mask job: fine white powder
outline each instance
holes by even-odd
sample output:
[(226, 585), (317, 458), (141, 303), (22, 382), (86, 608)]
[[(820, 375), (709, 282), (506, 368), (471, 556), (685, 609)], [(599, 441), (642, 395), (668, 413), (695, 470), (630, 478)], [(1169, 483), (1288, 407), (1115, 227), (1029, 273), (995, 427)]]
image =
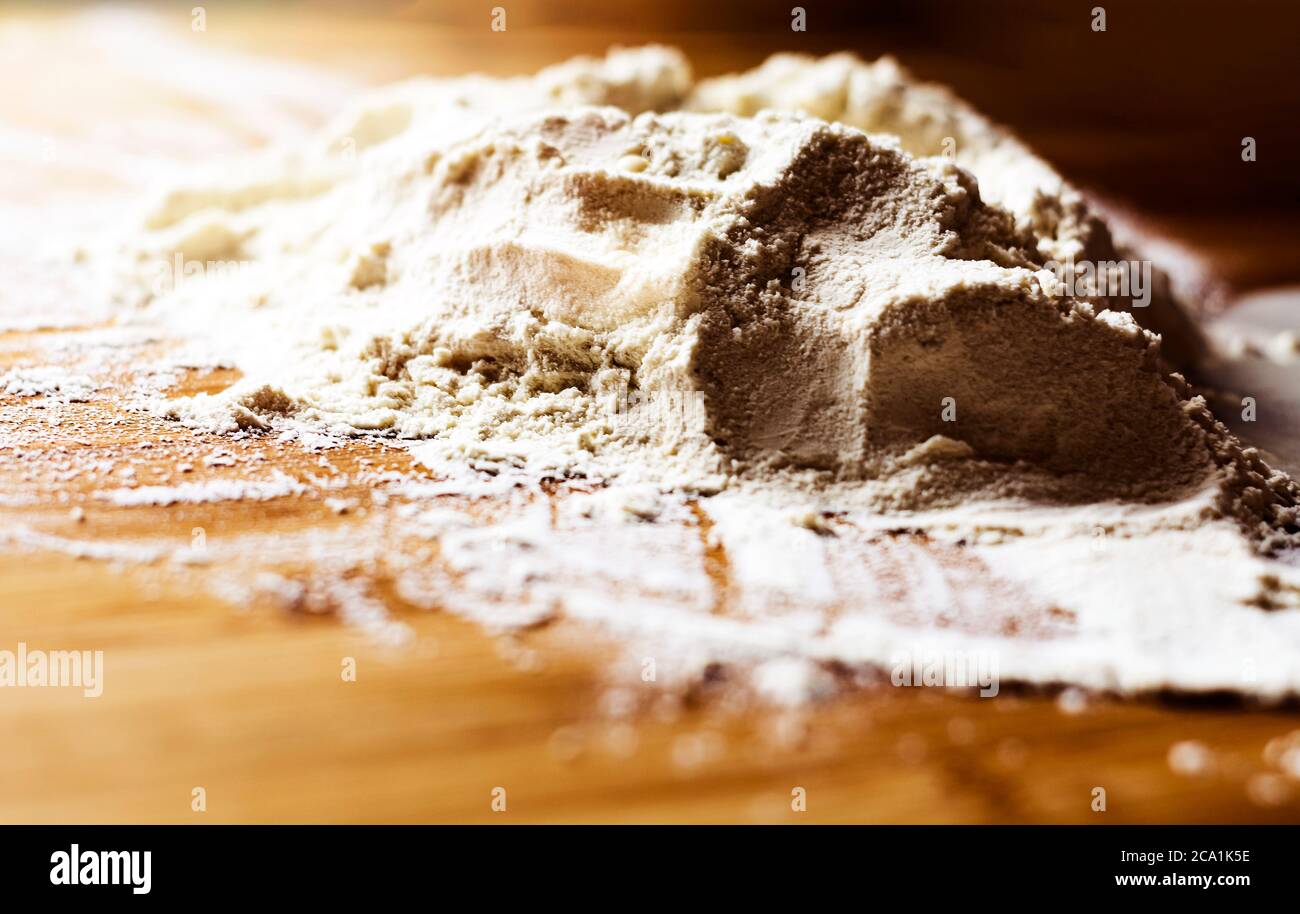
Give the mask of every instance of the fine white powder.
[[(364, 98), (311, 144), (165, 193), (105, 258), (124, 268), (114, 284), (122, 313), (187, 341), (186, 363), (238, 365), (245, 378), (220, 395), (151, 402), (148, 409), (206, 432), (373, 438), (405, 447), (440, 476), (425, 494), (501, 494), (556, 479), (586, 489), (552, 505), (525, 497), (484, 522), (418, 512), (408, 517), (411, 535), (439, 544), (436, 569), (390, 555), (403, 597), (432, 606), (451, 587), (455, 607), (502, 628), (564, 615), (674, 645), (681, 667), (756, 660), (756, 690), (784, 702), (825, 692), (827, 666), (891, 667), (901, 654), (997, 655), (1003, 678), (1107, 688), (1233, 688), (1272, 696), (1300, 690), (1300, 575), (1279, 558), (1297, 539), (1297, 485), (1233, 438), (1170, 365), (1192, 365), (1204, 348), (1194, 322), (1157, 273), (1150, 301), (1069, 293), (1077, 264), (1125, 259), (1102, 221), (1046, 163), (942, 89), (916, 83), (892, 62), (780, 57), (749, 74), (694, 84), (678, 53), (652, 47), (570, 62), (527, 79), (416, 80)], [(704, 568), (724, 560), (732, 583), (720, 594)]]
[(83, 374), (70, 372), (60, 366), (34, 366), (23, 368), (14, 368), (0, 376), (0, 393), (25, 397), (46, 397), (65, 402), (84, 402), (90, 399), (97, 388), (95, 383)]
[(139, 506), (144, 505), (167, 506), (177, 504), (209, 504), (227, 501), (262, 501), (302, 494), (307, 488), (284, 473), (276, 473), (270, 480), (255, 481), (216, 479), (204, 482), (183, 483), (172, 486), (145, 486), (105, 490), (94, 493), (97, 499), (119, 506)]

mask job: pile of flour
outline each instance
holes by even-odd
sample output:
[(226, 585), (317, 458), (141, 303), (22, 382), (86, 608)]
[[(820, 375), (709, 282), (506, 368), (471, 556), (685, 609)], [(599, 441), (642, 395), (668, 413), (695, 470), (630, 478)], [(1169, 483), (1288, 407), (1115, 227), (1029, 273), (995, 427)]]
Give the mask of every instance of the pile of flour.
[[(1295, 568), (1261, 557), (1296, 545), (1297, 486), (1226, 432), (1174, 368), (1193, 365), (1205, 343), (1159, 272), (1147, 306), (1128, 296), (1073, 295), (1059, 265), (1126, 259), (1102, 220), (1052, 168), (943, 89), (917, 83), (891, 61), (779, 56), (751, 73), (694, 83), (680, 53), (645, 47), (572, 61), (529, 78), (416, 80), (365, 97), (306, 148), (278, 151), (162, 193), (131, 232), (92, 259), (114, 265), (113, 290), (125, 320), (159, 324), (188, 343), (183, 362), (237, 365), (244, 378), (222, 394), (153, 402), (149, 409), (204, 431), (238, 435), (296, 431), (388, 439), (448, 479), (580, 479), (611, 492), (619, 525), (675, 516), (697, 497), (734, 562), (760, 567), (773, 543), (862, 533), (915, 530), (962, 545), (1010, 544), (980, 557), (983, 564), (1096, 627), (1085, 647), (1046, 657), (1031, 642), (1008, 653), (1015, 678), (1127, 686), (1241, 687), (1227, 667), (1176, 669), (1197, 633), (1179, 630), (1177, 607), (1210, 626), (1225, 601), (1244, 614), (1300, 603)], [(883, 662), (889, 643), (852, 626), (838, 639), (764, 647), (830, 661)], [(1156, 602), (1142, 576), (1153, 562), (1215, 569), (1213, 593), (1191, 578), (1168, 583)], [(463, 580), (494, 577), (503, 553), (456, 552), (458, 532), (442, 545)], [(529, 544), (534, 585), (576, 555), (545, 553), (554, 533)], [(1300, 638), (1288, 621), (1285, 635), (1249, 625), (1240, 642), (1286, 653)], [(1294, 691), (1296, 677), (1278, 672), (1259, 691)], [(579, 592), (555, 584), (543, 594), (552, 608)], [(1154, 607), (1144, 616), (1116, 617), (1139, 599)], [(1084, 551), (1101, 536), (1112, 542), (1106, 557)], [(837, 590), (823, 622), (854, 596)]]
[[(289, 422), (340, 433), (422, 441), (420, 457), (442, 470), (463, 466), (655, 483), (705, 495), (736, 487), (836, 508), (921, 512), (984, 503), (1172, 503), (1212, 488), (1220, 512), (1246, 521), (1269, 545), (1294, 518), (1294, 487), (1237, 445), (1162, 362), (1156, 338), (1133, 315), (1167, 326), (1190, 321), (1172, 299), (1132, 311), (1066, 295), (1048, 262), (1117, 255), (1101, 222), (1050, 168), (944, 91), (913, 83), (891, 62), (778, 57), (751, 74), (693, 84), (680, 54), (648, 47), (570, 62), (528, 79), (420, 81), (384, 90), (347, 113), (310, 148), (253, 162), (249, 173), (168, 191), (129, 240), (121, 295), (243, 369), (247, 377), (226, 393), (167, 403), (165, 413), (202, 428), (266, 430)], [(932, 151), (955, 136), (957, 161)]]
[[(918, 82), (890, 57), (866, 64), (852, 54), (842, 53), (818, 59), (796, 54), (776, 54), (753, 72), (700, 81), (687, 103), (691, 109), (751, 115), (762, 109), (799, 111), (875, 134), (893, 135), (914, 157), (947, 156), (977, 177), (982, 198), (1012, 211), (1021, 227), (1033, 233), (1041, 253), (1060, 265), (1068, 277), (1070, 265), (1112, 263), (1136, 258), (1133, 252), (1115, 242), (1110, 226), (1094, 212), (1084, 196), (1010, 132), (994, 124), (943, 86)], [(1143, 300), (1134, 311), (1130, 295), (1088, 296), (1078, 285), (1073, 291), (1103, 309), (1132, 311), (1144, 327), (1162, 336), (1162, 355), (1175, 367), (1190, 366), (1206, 354), (1206, 343), (1196, 323), (1175, 297), (1172, 279), (1155, 269)]]

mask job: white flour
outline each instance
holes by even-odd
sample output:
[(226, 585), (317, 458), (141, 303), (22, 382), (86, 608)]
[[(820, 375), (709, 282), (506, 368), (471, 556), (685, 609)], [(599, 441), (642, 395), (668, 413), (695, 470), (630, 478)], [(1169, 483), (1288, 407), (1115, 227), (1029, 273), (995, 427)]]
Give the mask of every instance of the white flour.
[[(892, 63), (779, 58), (748, 75), (693, 84), (680, 54), (651, 48), (569, 63), (530, 79), (415, 81), (364, 98), (314, 142), (167, 192), (142, 216), (141, 228), (91, 260), (113, 265), (119, 310), (186, 342), (182, 364), (236, 364), (245, 378), (221, 395), (147, 401), (147, 409), (201, 431), (319, 443), (366, 436), (407, 448), (442, 481), (384, 480), (373, 492), (407, 545), (375, 550), (403, 597), (420, 606), (451, 606), (502, 629), (566, 616), (665, 646), (665, 664), (688, 678), (721, 661), (755, 664), (754, 688), (783, 703), (827, 692), (828, 679), (893, 666), (900, 656), (995, 654), (1004, 679), (1118, 689), (1236, 689), (1272, 697), (1300, 690), (1300, 573), (1270, 555), (1295, 546), (1297, 486), (1232, 437), (1164, 360), (1187, 365), (1201, 354), (1202, 338), (1158, 275), (1151, 303), (1066, 294), (1054, 263), (1122, 259), (1105, 225), (1048, 165), (944, 91), (915, 84)], [(246, 483), (102, 493), (117, 504), (214, 500)], [(446, 495), (482, 495), (491, 509), (470, 514), (430, 505)], [(553, 501), (536, 489), (541, 480), (564, 480), (567, 494)]]
[(251, 481), (219, 479), (201, 483), (183, 483), (172, 486), (146, 486), (105, 490), (94, 493), (96, 499), (120, 506), (195, 504), (209, 504), (227, 501), (262, 501), (302, 494), (307, 490), (305, 486), (283, 473), (276, 473), (267, 481)]
[(24, 368), (14, 368), (0, 376), (0, 392), (25, 397), (46, 397), (67, 402), (83, 402), (90, 399), (96, 389), (95, 383), (83, 374), (72, 373), (58, 366), (35, 366)]

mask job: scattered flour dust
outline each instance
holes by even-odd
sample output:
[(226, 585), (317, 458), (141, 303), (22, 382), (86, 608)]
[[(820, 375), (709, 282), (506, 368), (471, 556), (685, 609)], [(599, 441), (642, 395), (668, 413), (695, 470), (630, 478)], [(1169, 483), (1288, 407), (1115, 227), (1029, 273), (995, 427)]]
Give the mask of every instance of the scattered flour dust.
[(46, 397), (65, 402), (84, 402), (90, 399), (97, 388), (95, 383), (84, 374), (73, 373), (59, 366), (48, 365), (12, 369), (0, 376), (0, 393), (25, 397)]
[[(1128, 295), (1078, 298), (1060, 264), (1124, 260), (1102, 218), (1046, 162), (942, 88), (918, 83), (892, 61), (782, 56), (745, 75), (695, 82), (679, 52), (652, 47), (574, 60), (528, 78), (413, 80), (359, 99), (314, 140), (166, 189), (141, 214), (137, 228), (87, 255), (111, 270), (119, 319), (181, 340), (180, 364), (239, 366), (244, 379), (218, 395), (141, 397), (141, 409), (209, 434), (325, 443), (364, 437), (410, 451), (438, 480), (376, 479), (372, 503), (407, 545), (378, 555), (409, 602), (456, 609), (502, 631), (559, 618), (582, 620), (656, 648), (661, 674), (694, 677), (733, 663), (767, 699), (792, 704), (833, 691), (839, 682), (937, 657), (950, 668), (990, 657), (1001, 679), (1124, 691), (1231, 689), (1273, 698), (1300, 692), (1300, 567), (1284, 559), (1297, 543), (1297, 485), (1231, 436), (1179, 374), (1205, 351), (1195, 320), (1157, 271), (1148, 307)], [(106, 490), (100, 497), (116, 504), (165, 504), (296, 494), (287, 480)]]
[(275, 473), (271, 479), (264, 481), (217, 479), (205, 482), (190, 482), (166, 486), (145, 486), (105, 490), (94, 493), (97, 499), (119, 506), (136, 506), (145, 505), (166, 506), (178, 504), (206, 504), (239, 500), (258, 501), (303, 494), (307, 489), (303, 484), (283, 473)]

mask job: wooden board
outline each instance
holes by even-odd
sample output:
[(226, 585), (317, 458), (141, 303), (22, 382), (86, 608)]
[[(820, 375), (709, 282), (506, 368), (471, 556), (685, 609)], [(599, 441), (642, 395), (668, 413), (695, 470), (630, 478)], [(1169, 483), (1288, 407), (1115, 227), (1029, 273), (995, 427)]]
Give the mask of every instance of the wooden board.
[[(452, 614), (420, 612), (388, 594), (389, 608), (416, 632), (413, 644), (388, 649), (331, 616), (242, 609), (162, 568), (76, 558), (44, 549), (0, 550), (0, 650), (15, 645), (105, 651), (105, 690), (96, 700), (67, 689), (0, 689), (0, 738), (13, 750), (0, 755), (0, 820), (8, 822), (607, 822), (1300, 822), (1300, 785), (1283, 781), (1263, 758), (1267, 742), (1300, 728), (1300, 713), (1226, 703), (1094, 700), (1080, 713), (1064, 713), (1053, 695), (1006, 693), (993, 702), (920, 688), (859, 693), (807, 711), (730, 711), (666, 701), (630, 719), (610, 719), (599, 703), (618, 653), (591, 632), (566, 622), (502, 642)], [(62, 448), (116, 459), (159, 433), (108, 397), (35, 416), (26, 399), (0, 398), (0, 430), (22, 434), (24, 445), (0, 448), (0, 492), (36, 495), (36, 503), (0, 505), (5, 528), (35, 521), (80, 540), (114, 543), (146, 532), (184, 544), (196, 527), (218, 536), (356, 523), (305, 497), (271, 502), (124, 508), (84, 501), (84, 483), (51, 479), (38, 456)], [(282, 19), (254, 30), (222, 25), (219, 41), (325, 60), (367, 79), (418, 70), (433, 46), (442, 72), (486, 61), (436, 25), (339, 22), (315, 15), (308, 24)], [(57, 105), (37, 110), (7, 95), (0, 123), (84, 125), (71, 115), (110, 107), (118, 118), (163, 104), (184, 110), (164, 78), (117, 91), (102, 69), (88, 75), (63, 56)], [(607, 43), (609, 35), (562, 31), (521, 41), (533, 50), (508, 62), (515, 71)], [(0, 41), (20, 26), (37, 54), (66, 55), (67, 19), (12, 15), (0, 25)], [(750, 64), (761, 52), (697, 34), (685, 38), (710, 71)], [(1168, 759), (1171, 746), (1185, 739), (1203, 741), (1216, 754), (1214, 769), (1195, 776), (1175, 774)], [(59, 335), (9, 333), (0, 338), (0, 369)], [(360, 443), (325, 456), (334, 468), (403, 459)], [(141, 466), (141, 483), (171, 473), (176, 451), (163, 442)], [(29, 160), (30, 175), (61, 191), (79, 184), (76, 176)], [(293, 474), (307, 457), (256, 441), (269, 462)], [(342, 681), (341, 662), (356, 659), (357, 681)], [(506, 788), (506, 811), (492, 811), (492, 790)], [(1106, 790), (1106, 811), (1091, 809), (1096, 787)], [(192, 810), (193, 789), (205, 790), (206, 811)], [(791, 809), (796, 788), (806, 792), (806, 812)], [(203, 376), (189, 382), (218, 387), (230, 378)], [(70, 516), (69, 505), (85, 503), (83, 521)], [(243, 568), (208, 569), (238, 580)], [(182, 443), (188, 432), (172, 427), (165, 434)]]

